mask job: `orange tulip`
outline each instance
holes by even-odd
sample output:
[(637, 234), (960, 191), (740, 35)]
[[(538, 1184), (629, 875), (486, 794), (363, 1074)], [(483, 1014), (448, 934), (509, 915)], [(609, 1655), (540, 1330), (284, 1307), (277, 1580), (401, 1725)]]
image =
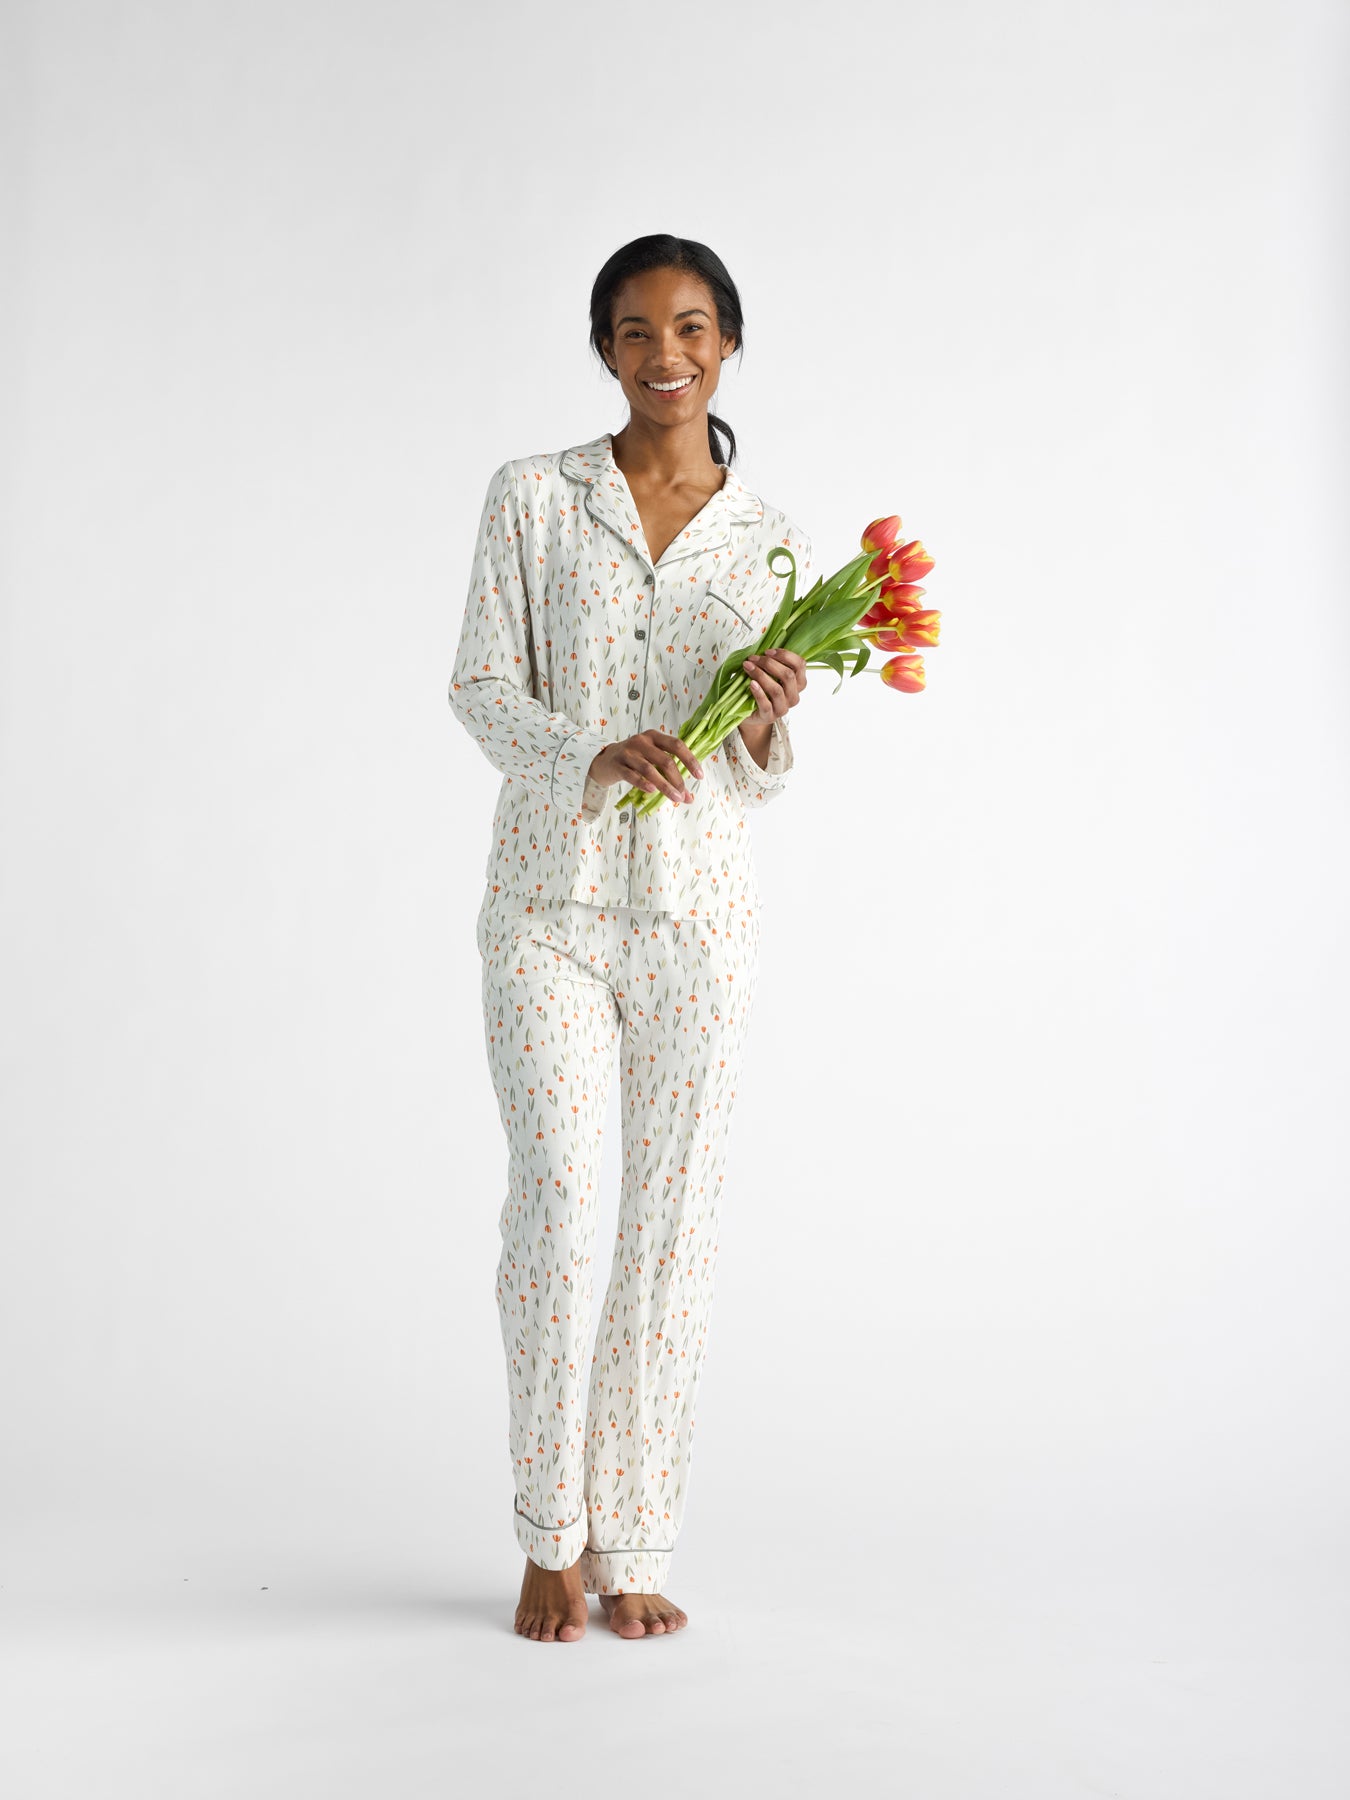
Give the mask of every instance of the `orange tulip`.
[(925, 588), (917, 583), (887, 578), (877, 591), (876, 603), (892, 614), (917, 608), (918, 601), (926, 594)]
[(895, 552), (903, 521), (897, 514), (871, 521), (860, 536), (860, 548), (890, 554)]
[(924, 549), (920, 540), (914, 539), (892, 552), (889, 562), (889, 574), (898, 582), (905, 583), (921, 579), (928, 574), (935, 565), (934, 561)]
[(910, 693), (921, 691), (925, 685), (923, 658), (917, 655), (896, 655), (884, 664), (880, 671), (881, 679), (895, 690)]
[(896, 590), (889, 599), (875, 604), (859, 619), (858, 624), (863, 627), (891, 628), (899, 621), (907, 622), (922, 610), (917, 603), (917, 598), (926, 591), (920, 587), (908, 584), (901, 588), (899, 584), (895, 584)]
[(896, 616), (892, 621), (865, 634), (868, 641), (881, 650), (899, 650), (909, 646), (934, 647), (938, 645), (940, 613), (936, 610), (921, 611), (916, 609)]

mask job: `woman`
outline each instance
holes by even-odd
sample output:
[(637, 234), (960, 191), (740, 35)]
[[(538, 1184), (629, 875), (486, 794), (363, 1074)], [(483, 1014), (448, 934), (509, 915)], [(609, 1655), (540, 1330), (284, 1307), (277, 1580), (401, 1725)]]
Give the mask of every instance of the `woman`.
[[(786, 543), (809, 584), (811, 545), (784, 514), (748, 491), (731, 468), (735, 437), (709, 410), (723, 360), (741, 345), (740, 297), (721, 261), (704, 245), (661, 233), (626, 244), (601, 269), (591, 295), (591, 341), (629, 402), (624, 428), (561, 452), (505, 462), (490, 479), (449, 698), (455, 714), (503, 776), (478, 923), (486, 1046), (510, 1158), (496, 1287), (508, 1369), (516, 1537), (527, 1559), (514, 1630), (538, 1642), (578, 1640), (593, 1592), (620, 1637), (663, 1634), (689, 1622), (662, 1590), (688, 1493), (694, 1413), (712, 1297), (724, 1157), (757, 973), (760, 903), (744, 813), (780, 793), (793, 760), (786, 719), (807, 686), (802, 657), (775, 649), (748, 666), (757, 711), (702, 762), (677, 736), (726, 655), (763, 635), (783, 593), (765, 552)], [(603, 1122), (617, 1043), (622, 1079), (623, 1188), (610, 1280), (591, 1352), (592, 1250)], [(632, 787), (666, 796), (651, 815), (615, 803)]]

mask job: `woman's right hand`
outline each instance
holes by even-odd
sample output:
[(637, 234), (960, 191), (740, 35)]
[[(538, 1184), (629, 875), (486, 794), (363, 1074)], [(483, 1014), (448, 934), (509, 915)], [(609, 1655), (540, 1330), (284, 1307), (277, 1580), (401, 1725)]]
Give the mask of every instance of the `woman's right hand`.
[(695, 796), (687, 789), (676, 756), (695, 777), (702, 778), (702, 765), (679, 736), (659, 730), (647, 730), (605, 747), (593, 758), (588, 777), (607, 787), (621, 781), (625, 788), (634, 787), (646, 792), (660, 791), (677, 804), (691, 802)]

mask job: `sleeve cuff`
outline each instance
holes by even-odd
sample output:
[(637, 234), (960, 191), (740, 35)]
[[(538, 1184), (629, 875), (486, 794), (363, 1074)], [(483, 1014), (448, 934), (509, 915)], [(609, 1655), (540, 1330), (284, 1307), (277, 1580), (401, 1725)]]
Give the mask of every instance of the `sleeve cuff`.
[(588, 778), (583, 793), (583, 799), (578, 815), (582, 820), (593, 821), (603, 813), (610, 797), (610, 787)]
[(766, 778), (787, 773), (792, 764), (792, 751), (788, 734), (787, 719), (776, 717), (771, 727), (769, 756), (764, 773)]
[(566, 817), (593, 820), (604, 810), (609, 788), (589, 779), (589, 770), (594, 758), (612, 739), (598, 729), (579, 726), (563, 743), (556, 754), (550, 784), (551, 800)]
[(786, 776), (793, 766), (794, 756), (786, 715), (774, 719), (771, 729), (767, 765), (762, 769), (747, 749), (738, 727), (729, 734), (728, 744), (747, 785), (758, 799), (767, 799), (780, 792)]

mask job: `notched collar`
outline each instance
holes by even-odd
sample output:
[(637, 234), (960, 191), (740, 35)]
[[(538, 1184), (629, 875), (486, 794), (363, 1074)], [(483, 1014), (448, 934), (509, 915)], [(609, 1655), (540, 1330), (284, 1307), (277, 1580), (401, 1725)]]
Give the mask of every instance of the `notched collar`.
[[(586, 508), (592, 519), (614, 532), (655, 569), (627, 481), (613, 458), (611, 433), (565, 450), (559, 464), (562, 475), (584, 486)], [(763, 518), (763, 505), (728, 465), (724, 484), (663, 553), (659, 563), (662, 569), (680, 558), (722, 548), (730, 542), (732, 524), (755, 524)]]

